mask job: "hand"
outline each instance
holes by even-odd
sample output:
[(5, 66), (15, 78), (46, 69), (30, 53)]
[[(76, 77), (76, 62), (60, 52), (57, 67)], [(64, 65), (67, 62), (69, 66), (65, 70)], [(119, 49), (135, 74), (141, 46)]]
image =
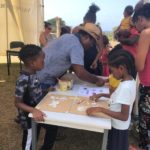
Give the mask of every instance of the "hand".
[(92, 116), (96, 113), (101, 112), (102, 112), (102, 108), (100, 107), (91, 107), (86, 110), (87, 115)]
[(94, 61), (90, 67), (92, 69), (96, 69), (97, 67), (97, 61)]
[(98, 81), (96, 83), (97, 86), (103, 86), (105, 84), (106, 80), (101, 78), (98, 78)]
[(94, 94), (88, 98), (93, 101), (98, 101), (98, 98), (102, 97), (101, 96), (101, 94), (92, 93)]
[(56, 89), (56, 88), (52, 86), (47, 89), (48, 91), (49, 92), (57, 90)]
[(44, 117), (46, 117), (46, 115), (41, 111), (35, 108), (34, 110), (33, 108), (32, 114), (35, 121), (44, 121)]

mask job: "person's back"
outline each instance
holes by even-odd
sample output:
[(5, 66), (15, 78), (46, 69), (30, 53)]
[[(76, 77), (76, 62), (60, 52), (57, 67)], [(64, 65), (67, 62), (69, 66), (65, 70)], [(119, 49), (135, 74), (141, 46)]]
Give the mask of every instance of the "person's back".
[(39, 79), (40, 77), (41, 82), (52, 84), (56, 84), (56, 79), (63, 75), (71, 66), (71, 64), (77, 64), (82, 65), (84, 64), (83, 59), (84, 55), (84, 51), (82, 46), (78, 39), (75, 35), (71, 34), (67, 34), (63, 35), (59, 38), (49, 43), (48, 43), (47, 47), (43, 48), (43, 52), (44, 51), (46, 55), (45, 60), (45, 64), (44, 69), (39, 72), (38, 73)]

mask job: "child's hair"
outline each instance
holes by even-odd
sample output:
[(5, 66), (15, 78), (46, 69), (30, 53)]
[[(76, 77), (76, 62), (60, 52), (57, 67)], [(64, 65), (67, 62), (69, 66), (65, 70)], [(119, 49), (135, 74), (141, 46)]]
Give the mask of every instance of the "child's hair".
[(130, 16), (132, 15), (134, 11), (133, 6), (129, 5), (127, 6), (126, 6), (124, 11)]
[(83, 19), (84, 19), (84, 22), (88, 22), (95, 23), (96, 21), (96, 12), (100, 10), (100, 9), (97, 5), (93, 4), (89, 7), (89, 9), (87, 13), (86, 13)]
[(105, 47), (109, 44), (109, 40), (107, 36), (105, 35), (102, 36), (103, 40), (103, 44)]
[(19, 57), (21, 61), (24, 61), (22, 62), (27, 63), (28, 60), (34, 60), (39, 54), (42, 50), (41, 47), (38, 46), (33, 44), (30, 44), (23, 46), (20, 51), (19, 53)]
[(117, 48), (116, 46), (116, 48), (111, 50), (108, 56), (108, 63), (110, 66), (118, 68), (121, 65), (125, 66), (129, 74), (134, 78), (136, 78), (135, 75), (136, 77), (135, 63), (134, 58), (129, 52), (125, 50), (120, 47)]

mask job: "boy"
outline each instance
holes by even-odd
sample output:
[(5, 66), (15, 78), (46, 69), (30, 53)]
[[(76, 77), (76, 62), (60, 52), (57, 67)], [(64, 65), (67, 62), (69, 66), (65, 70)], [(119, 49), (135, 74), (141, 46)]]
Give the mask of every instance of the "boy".
[[(44, 121), (45, 114), (41, 111), (35, 108), (35, 106), (39, 103), (43, 96), (43, 93), (41, 89), (40, 83), (37, 77), (36, 72), (42, 69), (44, 65), (44, 54), (40, 47), (35, 45), (30, 44), (23, 47), (20, 51), (19, 56), (20, 60), (24, 62), (25, 67), (22, 71), (16, 83), (15, 98), (15, 106), (19, 109), (19, 113), (20, 123), (22, 125), (23, 129), (22, 150), (30, 150), (32, 141), (31, 136), (32, 138), (31, 120), (28, 116), (29, 113), (32, 113), (34, 121)], [(46, 132), (45, 135), (44, 143), (41, 149), (42, 150), (48, 150), (52, 149), (56, 137), (57, 131), (57, 127), (55, 126), (51, 126), (39, 124), (37, 130), (38, 128), (38, 133), (39, 135), (40, 128), (41, 126), (45, 128)]]

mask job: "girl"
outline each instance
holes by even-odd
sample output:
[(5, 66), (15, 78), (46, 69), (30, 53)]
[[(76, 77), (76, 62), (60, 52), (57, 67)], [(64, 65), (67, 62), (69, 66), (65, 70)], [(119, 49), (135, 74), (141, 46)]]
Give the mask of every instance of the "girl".
[(137, 50), (137, 55), (135, 60), (136, 66), (139, 76), (140, 83), (139, 88), (140, 95), (139, 102), (139, 137), (140, 141), (139, 146), (144, 149), (149, 150), (150, 150), (150, 69), (149, 71), (150, 67), (150, 4), (149, 3), (145, 4), (140, 8), (140, 9), (135, 12), (134, 17), (136, 21), (135, 25), (136, 24), (139, 28), (140, 26), (141, 32)]
[[(114, 52), (110, 52), (108, 56), (108, 61), (109, 67), (114, 77), (120, 80), (122, 80), (121, 81), (119, 85), (113, 93), (111, 94), (110, 99), (110, 109), (106, 109), (101, 107), (92, 107), (87, 109), (87, 114), (89, 115), (93, 115), (96, 113), (101, 112), (105, 114), (110, 116), (112, 119), (112, 129), (110, 130), (108, 135), (107, 150), (128, 150), (128, 129), (130, 124), (131, 118), (131, 114), (133, 103), (135, 99), (136, 91), (136, 84), (134, 78), (133, 80), (133, 76), (135, 68), (134, 63), (134, 59), (130, 53), (122, 49), (121, 49)], [(98, 98), (102, 96), (106, 96), (108, 97), (110, 95), (102, 94), (96, 94), (91, 97), (91, 99), (97, 100)]]

